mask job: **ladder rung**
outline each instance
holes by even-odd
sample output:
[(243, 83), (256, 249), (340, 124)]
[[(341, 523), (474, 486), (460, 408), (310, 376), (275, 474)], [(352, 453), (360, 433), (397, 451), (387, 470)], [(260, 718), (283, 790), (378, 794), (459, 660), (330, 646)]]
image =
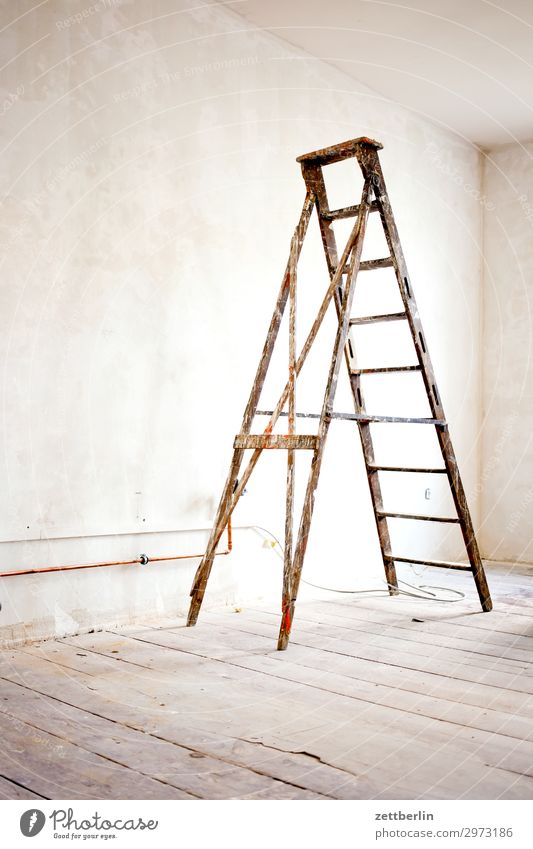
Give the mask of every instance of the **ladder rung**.
[[(320, 419), (321, 415), (318, 413), (309, 413), (295, 412), (295, 417), (302, 418), (307, 418)], [(272, 416), (274, 412), (273, 410), (257, 410), (255, 414), (257, 416)], [(289, 415), (287, 411), (281, 411), (278, 416), (287, 417)]]
[(443, 427), (447, 427), (447, 424), (445, 420), (430, 418), (419, 418), (399, 417), (391, 416), (371, 415), (364, 413), (359, 414), (354, 414), (351, 418), (356, 421), (382, 423), (395, 423), (418, 424), (428, 424)]
[[(380, 258), (371, 260), (361, 261), (359, 265), (359, 271), (366, 271), (390, 267), (393, 267), (393, 260), (390, 256), (388, 257)], [(349, 273), (350, 263), (344, 266), (342, 273), (345, 274)]]
[[(430, 424), (443, 427), (448, 426), (444, 420), (429, 418), (412, 418), (376, 415), (371, 415), (364, 413), (352, 413), (332, 412), (326, 415), (326, 418), (340, 420), (361, 422), (394, 423), (423, 424)], [(302, 413), (296, 412), (295, 417), (305, 418), (320, 419), (321, 415), (318, 413)], [(271, 416), (273, 411), (256, 410), (255, 416)], [(444, 472), (446, 469), (431, 469), (428, 471)], [(287, 416), (288, 412), (281, 412), (279, 416)], [(282, 436), (282, 440), (288, 437)], [(398, 469), (398, 471), (404, 471), (404, 469)], [(234, 447), (244, 447), (239, 445)], [(420, 471), (416, 469), (413, 471)], [(287, 447), (283, 445), (281, 447)]]
[[(330, 210), (321, 213), (321, 218), (328, 221), (342, 219), (350, 217), (354, 217), (358, 215), (361, 206), (358, 204), (334, 210)], [(370, 205), (369, 211), (372, 212), (379, 211), (378, 203), (374, 200)]]
[(442, 473), (446, 474), (446, 468), (442, 467), (443, 468), (420, 467), (414, 468), (390, 466), (386, 466), (374, 464), (371, 464), (366, 467), (370, 471), (400, 472), (401, 473), (405, 472), (414, 473)]
[(315, 435), (297, 435), (293, 434), (289, 435), (279, 434), (240, 434), (235, 437), (234, 446), (235, 449), (305, 449), (316, 450), (318, 443), (318, 437)]
[(402, 372), (421, 371), (421, 365), (411, 365), (409, 366), (395, 366), (371, 368), (351, 369), (350, 373), (354, 375), (363, 374), (372, 374)]
[(383, 322), (402, 320), (407, 318), (407, 314), (404, 312), (394, 313), (379, 315), (351, 318), (350, 323), (351, 326), (358, 325), (362, 325)]
[(389, 560), (392, 560), (396, 562), (402, 562), (419, 565), (424, 565), (466, 571), (471, 571), (471, 567), (462, 563), (454, 562), (439, 561), (400, 556), (401, 557), (396, 556), (389, 552), (384, 552), (384, 557)]
[[(332, 412), (326, 415), (326, 418), (331, 419), (354, 421), (358, 421), (358, 415), (353, 413)], [(321, 419), (321, 413), (310, 413), (296, 412), (295, 417), (300, 418)], [(257, 416), (272, 416), (274, 411), (265, 410), (257, 410), (255, 414)], [(278, 414), (284, 417), (288, 417), (288, 412), (283, 411)]]
[(395, 518), (415, 520), (451, 523), (461, 523), (458, 517), (444, 517), (424, 515), (399, 513), (377, 510), (376, 515), (381, 518)]
[(364, 261), (361, 262), (359, 268), (361, 271), (372, 270), (382, 268), (392, 267), (394, 263), (393, 262), (393, 258), (389, 256), (389, 257), (382, 258)]

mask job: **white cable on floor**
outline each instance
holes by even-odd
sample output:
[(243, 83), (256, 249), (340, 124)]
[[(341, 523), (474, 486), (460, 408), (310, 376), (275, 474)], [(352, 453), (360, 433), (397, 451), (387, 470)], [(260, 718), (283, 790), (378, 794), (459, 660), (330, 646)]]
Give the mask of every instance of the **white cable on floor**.
[[(418, 592), (414, 593), (384, 582), (385, 586), (395, 590), (399, 594), (418, 599), (438, 602), (451, 603), (455, 603), (465, 598), (465, 594), (461, 591), (445, 587), (429, 585), (424, 585), (416, 586), (402, 580), (398, 580), (398, 583)], [(381, 587), (377, 588), (350, 590), (326, 587), (309, 582), (302, 578), (301, 582), (309, 586), (324, 591), (342, 594), (358, 594), (377, 593), (382, 595), (389, 596), (389, 590)], [(283, 548), (278, 538), (271, 531), (261, 526), (253, 525), (249, 528), (265, 533), (276, 542), (280, 550), (277, 554), (283, 560), (282, 552)], [(443, 598), (436, 595), (432, 590), (438, 590), (454, 594), (457, 598)]]

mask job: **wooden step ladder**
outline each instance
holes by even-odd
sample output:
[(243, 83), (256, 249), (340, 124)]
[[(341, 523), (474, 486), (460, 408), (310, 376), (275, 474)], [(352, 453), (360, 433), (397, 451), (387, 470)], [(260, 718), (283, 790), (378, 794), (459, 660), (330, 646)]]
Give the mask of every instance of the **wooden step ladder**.
[[(330, 423), (334, 418), (356, 422), (359, 430), (385, 574), (390, 594), (396, 594), (398, 586), (395, 561), (472, 571), (483, 611), (491, 611), (492, 603), (442, 404), (379, 161), (380, 143), (365, 136), (298, 157), (307, 189), (300, 218), (291, 241), (290, 255), (239, 434), (235, 437), (233, 457), (205, 554), (198, 568), (192, 588), (188, 625), (196, 624), (214, 558), (216, 546), (263, 450), (282, 449), (287, 451), (286, 511), (281, 627), (277, 649), (284, 650), (288, 643), (314, 506), (314, 498)], [(440, 517), (390, 512), (384, 509), (380, 481), (380, 472), (446, 474), (456, 510), (456, 517)], [(388, 521), (392, 517), (429, 521), (458, 523), (461, 529), (469, 564), (396, 556), (391, 549)], [(296, 354), (296, 313), (297, 265), (312, 212), (315, 207), (331, 281), (300, 353)], [(435, 428), (444, 465), (436, 467), (387, 466), (376, 463), (371, 428), (374, 423), (403, 423), (427, 425)], [(361, 379), (363, 375), (417, 371), (422, 377), (432, 417), (410, 418), (369, 414), (365, 408)], [(353, 366), (353, 344), (350, 333), (352, 327), (394, 321), (407, 321), (417, 357), (418, 365), (360, 369)], [(331, 301), (336, 311), (338, 322), (321, 413), (297, 414), (295, 403), (296, 379), (309, 353)], [(352, 318), (351, 309), (358, 272), (393, 267), (404, 308), (401, 312)], [(363, 190), (359, 204), (333, 210), (329, 208), (322, 167), (354, 156), (363, 174)], [(287, 302), (289, 306), (289, 347), (288, 380), (274, 410), (258, 410), (259, 401)], [(293, 539), (295, 450), (310, 450), (312, 459), (297, 536)], [(386, 257), (365, 261), (361, 257), (369, 215), (378, 212), (390, 254)], [(334, 413), (333, 405), (343, 354), (347, 367), (354, 407), (354, 413)], [(341, 256), (338, 252), (333, 226), (335, 220), (353, 218), (355, 222)], [(318, 420), (317, 434), (302, 435), (295, 432), (295, 420), (298, 416)], [(252, 424), (256, 416), (268, 416), (268, 423), (263, 433), (251, 434)], [(288, 419), (287, 434), (273, 434), (273, 428), (281, 415)], [(254, 452), (243, 470), (244, 452), (250, 449)]]

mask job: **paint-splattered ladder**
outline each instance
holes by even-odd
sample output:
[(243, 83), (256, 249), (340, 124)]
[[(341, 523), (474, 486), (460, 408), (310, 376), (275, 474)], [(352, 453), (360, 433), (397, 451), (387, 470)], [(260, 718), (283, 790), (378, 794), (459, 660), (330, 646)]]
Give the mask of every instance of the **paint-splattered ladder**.
[[(382, 173), (378, 154), (381, 144), (368, 138), (359, 138), (299, 157), (307, 190), (300, 218), (292, 239), (289, 259), (244, 417), (241, 429), (235, 440), (233, 458), (205, 554), (198, 568), (192, 589), (188, 625), (196, 624), (211, 569), (217, 544), (263, 450), (282, 449), (287, 451), (285, 545), (281, 624), (277, 648), (285, 649), (288, 644), (314, 505), (314, 497), (330, 422), (336, 418), (356, 422), (359, 430), (383, 563), (390, 593), (394, 595), (398, 587), (395, 562), (417, 563), (472, 572), (483, 611), (492, 610), (492, 604), (465, 495), (424, 335)], [(379, 476), (380, 472), (447, 474), (457, 516), (445, 517), (393, 512), (384, 509)], [(330, 280), (318, 313), (300, 353), (296, 356), (296, 270), (313, 207), (316, 209)], [(388, 522), (392, 518), (460, 524), (469, 564), (397, 556), (391, 549)], [(435, 428), (444, 465), (440, 467), (411, 467), (376, 464), (371, 428), (374, 423), (400, 423), (429, 425)], [(361, 378), (367, 375), (417, 371), (422, 375), (432, 417), (414, 418), (368, 414), (365, 408)], [(353, 363), (355, 342), (350, 335), (353, 327), (394, 321), (407, 321), (418, 360), (417, 365), (374, 368), (356, 368)], [(338, 323), (321, 413), (297, 413), (295, 406), (296, 381), (332, 301), (335, 307)], [(358, 272), (393, 267), (404, 309), (400, 312), (351, 318), (351, 309)], [(361, 169), (364, 183), (360, 204), (333, 210), (329, 208), (322, 167), (348, 158), (355, 158)], [(259, 400), (287, 302), (289, 306), (289, 350), (288, 379), (275, 410), (258, 410)], [(294, 450), (310, 450), (313, 455), (296, 542), (293, 546), (294, 478)], [(378, 212), (390, 253), (387, 257), (362, 261), (361, 256), (369, 215)], [(354, 413), (337, 413), (332, 410), (343, 353), (348, 372), (354, 406)], [(340, 259), (332, 225), (335, 221), (355, 217), (355, 222)], [(318, 433), (302, 435), (295, 433), (295, 417), (318, 419)], [(269, 420), (263, 434), (251, 434), (251, 426), (256, 416), (267, 416)], [(280, 416), (288, 417), (287, 434), (273, 434), (273, 429)], [(253, 453), (242, 471), (244, 452), (251, 449)]]

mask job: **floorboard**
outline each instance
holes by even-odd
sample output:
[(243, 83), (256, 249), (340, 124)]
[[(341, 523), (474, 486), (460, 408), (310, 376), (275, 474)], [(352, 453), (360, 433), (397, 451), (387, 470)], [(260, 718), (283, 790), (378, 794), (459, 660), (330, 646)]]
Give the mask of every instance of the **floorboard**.
[(332, 596), (299, 603), (289, 649), (280, 653), (275, 650), (279, 619), (278, 604), (202, 613), (196, 629), (185, 628), (183, 619), (175, 618), (29, 645), (0, 654), (0, 731), (4, 741), (0, 758), (0, 798), (314, 799), (533, 798), (533, 601), (528, 570), (501, 569), (489, 577), (496, 604), (493, 614), (479, 614), (469, 577), (424, 574), (424, 582), (465, 589), (469, 596), (455, 605), (404, 598)]

